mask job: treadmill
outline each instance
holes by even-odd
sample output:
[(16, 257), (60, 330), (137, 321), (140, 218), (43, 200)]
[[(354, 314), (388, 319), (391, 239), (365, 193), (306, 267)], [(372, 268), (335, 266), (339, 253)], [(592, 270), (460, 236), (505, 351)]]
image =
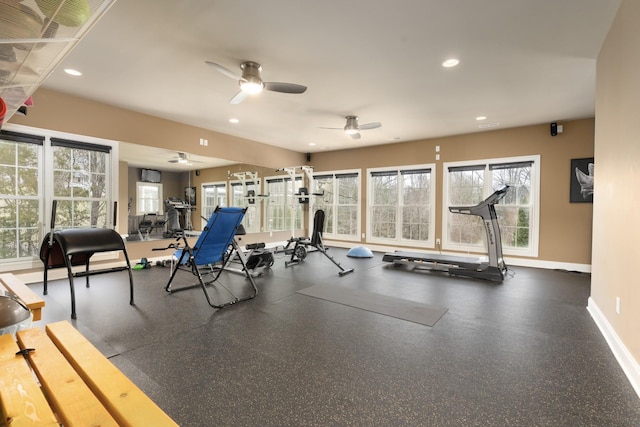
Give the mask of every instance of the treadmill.
[(396, 251), (384, 254), (383, 262), (391, 262), (395, 265), (411, 265), (418, 269), (441, 271), (446, 272), (453, 276), (462, 276), (499, 282), (503, 281), (507, 268), (503, 258), (501, 236), (494, 205), (506, 195), (509, 186), (505, 185), (475, 206), (455, 207), (449, 207), (449, 211), (453, 213), (478, 216), (482, 218), (487, 237), (488, 255), (488, 261), (481, 258), (435, 254), (430, 254), (402, 251)]

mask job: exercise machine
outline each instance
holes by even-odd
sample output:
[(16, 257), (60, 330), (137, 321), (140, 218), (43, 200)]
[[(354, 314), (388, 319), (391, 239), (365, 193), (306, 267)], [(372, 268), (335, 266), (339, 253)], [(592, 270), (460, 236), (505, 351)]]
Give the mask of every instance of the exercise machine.
[(290, 249), (291, 259), (285, 262), (285, 267), (296, 264), (302, 261), (307, 257), (308, 247), (312, 247), (320, 252), (339, 268), (339, 276), (343, 276), (354, 271), (353, 268), (346, 269), (332, 257), (328, 253), (323, 243), (322, 236), (325, 218), (325, 214), (323, 210), (317, 210), (314, 216), (314, 223), (313, 232), (311, 238), (291, 238), (287, 246), (294, 242), (294, 249)]
[[(309, 187), (313, 186), (313, 166), (295, 166), (293, 167), (286, 167), (275, 171), (278, 172), (283, 171), (287, 173), (292, 184), (295, 189), (296, 176), (300, 176), (296, 174), (297, 168), (306, 177)], [(323, 192), (309, 192), (309, 188), (301, 185), (293, 195), (293, 200), (296, 200), (298, 205), (308, 206), (310, 202), (310, 196), (322, 196)], [(290, 209), (292, 210), (291, 221), (291, 237), (288, 242), (287, 248), (297, 240), (295, 236), (296, 226), (296, 202), (289, 204)]]
[(384, 253), (383, 262), (391, 262), (395, 265), (411, 265), (418, 269), (441, 271), (446, 272), (453, 276), (463, 276), (499, 282), (503, 281), (507, 268), (503, 258), (500, 230), (494, 205), (506, 195), (509, 186), (505, 185), (475, 206), (449, 207), (449, 211), (456, 214), (475, 215), (482, 218), (487, 238), (487, 245), (488, 261), (481, 258), (420, 253), (404, 251), (397, 251), (390, 253)]
[[(113, 272), (128, 271), (130, 294), (130, 304), (134, 306), (134, 293), (132, 269), (124, 241), (119, 233), (112, 229), (106, 228), (76, 228), (56, 230), (55, 225), (57, 200), (52, 200), (51, 229), (45, 236), (40, 247), (40, 260), (44, 263), (43, 294), (48, 295), (48, 270), (56, 268), (66, 268), (70, 287), (71, 301), (71, 319), (77, 319), (74, 282), (73, 278), (86, 277), (86, 287), (90, 288), (89, 276)], [(125, 265), (110, 268), (90, 270), (90, 259), (95, 253), (121, 251), (125, 259)], [(84, 271), (73, 272), (72, 267), (85, 265)], [(117, 213), (117, 202), (114, 202), (114, 218), (113, 222), (115, 227)]]
[[(244, 255), (245, 261), (245, 265), (242, 265), (239, 255), (234, 256), (225, 267), (226, 270), (234, 273), (245, 274), (245, 269), (251, 270), (249, 272), (253, 277), (257, 277), (261, 276), (264, 270), (272, 267), (274, 263), (274, 257), (272, 252), (267, 248), (264, 242), (246, 244)], [(236, 236), (246, 235), (246, 231), (243, 225), (241, 224), (237, 227)], [(239, 249), (241, 238), (237, 236), (237, 244)], [(240, 268), (234, 267), (231, 264), (241, 264)]]

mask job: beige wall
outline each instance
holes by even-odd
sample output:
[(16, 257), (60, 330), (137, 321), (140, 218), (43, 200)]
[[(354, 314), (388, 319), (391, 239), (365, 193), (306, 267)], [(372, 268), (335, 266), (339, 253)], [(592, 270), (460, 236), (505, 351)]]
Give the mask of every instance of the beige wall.
[[(564, 132), (555, 137), (550, 136), (549, 124), (492, 131), (442, 138), (356, 149), (312, 154), (311, 163), (317, 172), (344, 169), (363, 169), (384, 166), (400, 166), (413, 164), (436, 163), (437, 184), (443, 182), (443, 163), (447, 162), (533, 155), (541, 155), (540, 224), (539, 260), (589, 265), (591, 261), (591, 241), (592, 203), (569, 203), (570, 165), (571, 159), (593, 157), (593, 143), (594, 121), (590, 119), (563, 122)], [(437, 185), (436, 202), (436, 238), (441, 238), (442, 210), (442, 196), (441, 185)], [(366, 192), (363, 193), (362, 211), (366, 206)], [(440, 147), (440, 159), (436, 161), (436, 146)]]
[[(425, 163), (436, 163), (437, 182), (442, 182), (442, 162), (540, 154), (541, 158), (540, 239), (538, 260), (587, 266), (591, 264), (591, 238), (592, 204), (569, 204), (570, 159), (593, 156), (593, 119), (563, 122), (565, 132), (555, 137), (550, 137), (548, 124), (518, 128), (490, 131), (458, 136), (331, 152), (314, 153), (309, 163), (319, 172), (323, 171), (388, 166), (397, 166)], [(276, 168), (306, 164), (305, 154), (290, 151), (132, 112), (40, 88), (34, 96), (36, 107), (30, 109), (28, 116), (13, 116), (10, 122), (24, 125), (175, 150), (184, 148), (184, 141), (194, 140), (193, 154), (213, 156), (239, 162), (234, 166), (201, 171), (200, 177), (192, 172), (190, 178), (193, 186), (199, 187), (202, 182), (226, 180), (229, 173), (241, 171), (257, 171), (261, 177), (273, 175)], [(120, 164), (120, 191), (126, 188), (127, 193), (119, 195), (119, 232), (127, 232), (126, 209), (134, 182), (130, 170)], [(441, 191), (437, 190), (437, 237), (440, 237), (441, 211)], [(274, 233), (263, 240), (270, 241), (286, 239), (290, 233)], [(199, 146), (201, 136), (209, 139), (209, 147)], [(440, 161), (435, 161), (435, 146), (440, 146)], [(363, 212), (366, 212), (366, 195), (363, 191)]]
[[(640, 2), (632, 0), (623, 0), (618, 13), (598, 58), (597, 69), (595, 146), (596, 159), (593, 240), (593, 267), (591, 297), (619, 338), (636, 361), (640, 361), (640, 280), (636, 270), (640, 257), (638, 246), (640, 239), (640, 192), (638, 188), (640, 181), (640, 59), (639, 51), (640, 43)], [(616, 314), (616, 297), (621, 298), (620, 314)]]
[[(295, 152), (216, 132), (150, 116), (99, 103), (62, 93), (39, 88), (33, 96), (35, 106), (30, 108), (27, 116), (13, 115), (10, 121), (12, 123), (77, 134), (174, 150), (187, 151), (191, 154), (213, 157), (228, 160), (267, 166), (280, 164), (297, 165), (304, 161), (304, 154)], [(209, 145), (205, 147), (199, 144), (200, 138), (208, 139)]]

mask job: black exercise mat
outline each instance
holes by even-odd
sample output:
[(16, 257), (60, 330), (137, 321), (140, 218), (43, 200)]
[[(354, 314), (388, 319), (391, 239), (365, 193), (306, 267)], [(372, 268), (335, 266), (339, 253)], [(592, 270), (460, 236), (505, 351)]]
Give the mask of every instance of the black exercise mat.
[(420, 303), (412, 301), (360, 290), (352, 289), (337, 285), (316, 285), (298, 291), (298, 293), (352, 307), (404, 320), (429, 326), (434, 326), (439, 319), (447, 312), (447, 308)]

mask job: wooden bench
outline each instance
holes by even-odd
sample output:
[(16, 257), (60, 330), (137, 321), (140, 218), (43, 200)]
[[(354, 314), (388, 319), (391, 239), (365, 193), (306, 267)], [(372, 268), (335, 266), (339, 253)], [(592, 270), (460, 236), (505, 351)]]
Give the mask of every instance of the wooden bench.
[(16, 296), (31, 310), (33, 317), (32, 321), (39, 321), (42, 317), (42, 309), (45, 305), (45, 301), (33, 291), (21, 280), (11, 273), (2, 273), (0, 276), (0, 285)]
[(0, 408), (3, 417), (0, 425), (9, 427), (24, 426), (102, 426), (178, 426), (174, 421), (66, 320), (46, 325), (45, 330), (34, 328), (17, 332), (17, 344), (11, 334), (0, 335)]

